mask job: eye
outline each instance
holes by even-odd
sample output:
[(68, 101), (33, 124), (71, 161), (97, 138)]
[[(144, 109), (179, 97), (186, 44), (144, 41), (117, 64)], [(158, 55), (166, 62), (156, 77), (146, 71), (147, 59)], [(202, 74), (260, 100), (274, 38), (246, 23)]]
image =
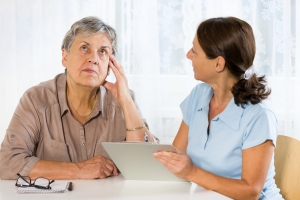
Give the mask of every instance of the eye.
[(107, 54), (107, 50), (103, 49), (100, 49), (99, 53), (102, 55), (106, 55)]
[(83, 51), (87, 51), (88, 49), (86, 45), (83, 45), (83, 47), (82, 45), (80, 49)]
[(195, 52), (193, 48), (192, 47), (191, 50), (194, 54)]

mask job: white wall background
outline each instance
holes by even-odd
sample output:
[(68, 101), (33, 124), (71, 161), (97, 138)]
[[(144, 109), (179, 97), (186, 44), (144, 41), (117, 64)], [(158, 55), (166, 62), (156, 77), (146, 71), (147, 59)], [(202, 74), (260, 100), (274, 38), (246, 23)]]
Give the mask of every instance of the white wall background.
[(198, 24), (207, 18), (223, 16), (233, 16), (241, 18), (251, 24), (255, 33), (257, 48), (255, 64), (260, 74), (266, 74), (273, 92), (269, 100), (278, 118), (280, 134), (288, 135), (300, 140), (300, 10), (300, 2), (295, 0), (0, 0), (0, 113), (0, 141), (2, 141), (14, 110), (20, 98), (26, 89), (41, 82), (52, 78), (57, 74), (63, 72), (60, 47), (64, 35), (74, 22), (86, 16), (97, 16), (117, 30), (118, 36), (118, 52), (117, 57), (124, 67), (129, 80), (130, 88), (136, 92), (138, 102), (144, 116), (147, 120), (153, 133), (160, 137), (163, 142), (168, 143), (172, 142), (181, 121), (181, 115), (179, 104), (197, 83), (193, 78), (191, 63), (184, 57), (190, 47)]

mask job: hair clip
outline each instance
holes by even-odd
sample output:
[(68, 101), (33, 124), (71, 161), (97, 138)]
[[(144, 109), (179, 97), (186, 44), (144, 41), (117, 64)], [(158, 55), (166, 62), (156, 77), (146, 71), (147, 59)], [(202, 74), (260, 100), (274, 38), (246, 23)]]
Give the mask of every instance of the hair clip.
[(245, 72), (243, 78), (246, 80), (250, 79), (255, 73), (255, 70), (254, 65), (250, 66)]

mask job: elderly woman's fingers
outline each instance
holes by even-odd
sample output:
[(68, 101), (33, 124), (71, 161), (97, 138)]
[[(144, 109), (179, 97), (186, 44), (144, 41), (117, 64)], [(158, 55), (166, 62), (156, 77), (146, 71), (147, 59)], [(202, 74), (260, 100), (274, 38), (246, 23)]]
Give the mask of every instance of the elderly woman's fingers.
[(107, 90), (111, 91), (113, 86), (113, 83), (106, 81), (102, 84)]
[(112, 160), (108, 159), (107, 158), (107, 162), (110, 164), (106, 167), (109, 168), (111, 170), (111, 174), (114, 175), (118, 175), (118, 171), (116, 166)]
[(109, 63), (108, 63), (110, 68), (113, 72), (116, 77), (117, 78), (121, 76), (121, 73), (119, 71), (112, 62), (110, 59)]
[(108, 159), (110, 158), (103, 157), (98, 158), (100, 159), (98, 166), (99, 164), (99, 178), (105, 178), (112, 175), (118, 175), (117, 169), (115, 165), (112, 160)]
[(114, 67), (115, 65), (115, 67), (119, 72), (120, 74), (124, 75), (125, 74), (123, 68), (119, 62), (118, 61), (112, 53), (110, 56), (111, 57), (109, 57), (111, 62)]
[(127, 83), (127, 79), (123, 71), (123, 70), (117, 68), (116, 65), (113, 64), (111, 60), (109, 62), (109, 66), (112, 70), (117, 80), (121, 80), (122, 79), (126, 81)]

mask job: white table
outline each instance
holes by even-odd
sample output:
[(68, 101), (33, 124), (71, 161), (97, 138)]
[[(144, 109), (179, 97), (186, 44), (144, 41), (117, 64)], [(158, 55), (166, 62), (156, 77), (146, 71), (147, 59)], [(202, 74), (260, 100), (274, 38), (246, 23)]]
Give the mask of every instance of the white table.
[(18, 194), (17, 191), (14, 180), (0, 180), (0, 200), (49, 200), (62, 199), (67, 200), (82, 199), (86, 200), (95, 199), (122, 200), (190, 200), (194, 199), (209, 200), (224, 200), (229, 198), (215, 192), (204, 189), (193, 183), (187, 182), (152, 181), (124, 180), (123, 175), (112, 177), (106, 179), (88, 180), (72, 180), (74, 186), (73, 191), (66, 191), (66, 193), (46, 194)]

